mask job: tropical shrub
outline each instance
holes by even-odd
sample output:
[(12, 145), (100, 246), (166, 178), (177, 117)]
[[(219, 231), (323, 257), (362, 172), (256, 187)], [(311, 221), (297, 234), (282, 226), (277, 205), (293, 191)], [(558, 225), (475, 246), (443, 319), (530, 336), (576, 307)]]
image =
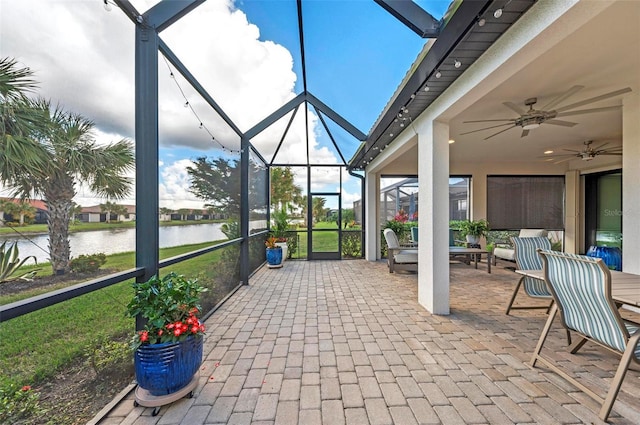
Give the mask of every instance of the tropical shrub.
[(107, 259), (105, 253), (96, 253), (98, 254), (85, 255), (81, 255), (78, 257), (71, 260), (70, 265), (71, 271), (75, 273), (93, 273), (97, 271), (100, 267), (106, 263)]
[(342, 239), (342, 255), (346, 257), (361, 257), (362, 255), (361, 232), (344, 232)]
[(7, 242), (5, 241), (0, 246), (0, 283), (18, 279), (27, 280), (31, 280), (38, 270), (34, 270), (12, 278), (11, 277), (28, 259), (33, 258), (37, 265), (37, 260), (35, 256), (28, 256), (21, 260), (19, 258), (19, 250), (16, 241), (8, 248), (6, 246)]

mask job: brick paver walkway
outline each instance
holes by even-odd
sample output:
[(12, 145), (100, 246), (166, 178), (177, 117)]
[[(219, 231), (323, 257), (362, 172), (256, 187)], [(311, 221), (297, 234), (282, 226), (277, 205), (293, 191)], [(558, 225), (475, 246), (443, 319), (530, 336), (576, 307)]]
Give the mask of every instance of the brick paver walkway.
[[(100, 424), (254, 424), (352, 425), (417, 424), (562, 424), (599, 423), (596, 403), (548, 370), (527, 365), (546, 317), (543, 310), (518, 311), (507, 317), (503, 310), (518, 276), (498, 265), (491, 273), (461, 264), (451, 265), (451, 315), (434, 317), (417, 303), (417, 279), (415, 274), (389, 274), (385, 264), (355, 260), (313, 262), (287, 261), (282, 269), (261, 269), (251, 280), (251, 286), (242, 288), (208, 320), (204, 362), (200, 372), (200, 382), (194, 397), (166, 406), (153, 418), (151, 408), (133, 407), (131, 394), (114, 408)], [(617, 360), (616, 356), (594, 346), (585, 346), (579, 355), (567, 354), (565, 334), (557, 325), (548, 342), (561, 366), (573, 372), (597, 392), (603, 394), (613, 375)], [(629, 371), (609, 422), (617, 424), (640, 424), (640, 372)]]

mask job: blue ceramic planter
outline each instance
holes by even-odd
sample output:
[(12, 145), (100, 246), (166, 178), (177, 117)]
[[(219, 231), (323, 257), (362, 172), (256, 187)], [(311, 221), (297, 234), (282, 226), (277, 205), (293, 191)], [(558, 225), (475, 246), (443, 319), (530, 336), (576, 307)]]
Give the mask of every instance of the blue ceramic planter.
[(203, 335), (189, 337), (181, 342), (142, 345), (134, 352), (134, 362), (136, 377), (139, 386), (155, 396), (167, 395), (175, 392), (187, 385), (198, 370), (202, 361), (203, 349)]
[(266, 251), (266, 259), (268, 264), (273, 266), (280, 265), (282, 262), (282, 248), (280, 247), (277, 247), (273, 248), (267, 248)]
[(597, 258), (601, 258), (606, 265), (612, 270), (622, 271), (622, 259), (621, 252), (620, 248), (616, 247), (598, 246), (591, 246), (586, 254), (588, 256)]

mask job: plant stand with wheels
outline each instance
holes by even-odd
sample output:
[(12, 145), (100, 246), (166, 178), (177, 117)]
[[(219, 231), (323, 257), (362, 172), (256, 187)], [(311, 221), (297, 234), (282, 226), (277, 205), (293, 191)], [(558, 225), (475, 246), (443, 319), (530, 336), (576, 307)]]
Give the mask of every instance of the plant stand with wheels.
[(186, 386), (175, 392), (170, 394), (159, 396), (154, 396), (148, 391), (138, 386), (135, 391), (135, 395), (134, 406), (155, 407), (151, 415), (156, 417), (160, 410), (161, 406), (167, 405), (184, 397), (191, 398), (193, 395), (193, 390), (198, 386), (199, 376), (194, 376), (190, 382)]

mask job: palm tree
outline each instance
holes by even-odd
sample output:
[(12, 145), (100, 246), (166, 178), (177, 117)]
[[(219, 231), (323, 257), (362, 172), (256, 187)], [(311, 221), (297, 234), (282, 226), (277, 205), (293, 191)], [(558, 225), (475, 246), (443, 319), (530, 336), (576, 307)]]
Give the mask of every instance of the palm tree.
[(27, 202), (25, 201), (20, 201), (16, 202), (7, 202), (4, 207), (4, 211), (12, 216), (15, 223), (17, 217), (18, 217), (18, 221), (21, 227), (25, 224), (25, 217), (31, 218), (35, 217), (36, 209)]
[(18, 69), (15, 61), (4, 59), (0, 61), (0, 86), (2, 113), (2, 145), (0, 149), (0, 182), (14, 191), (15, 195), (26, 199), (32, 196), (41, 196), (47, 204), (48, 210), (49, 251), (53, 272), (62, 274), (69, 269), (70, 250), (68, 233), (74, 197), (76, 193), (75, 185), (79, 182), (87, 183), (92, 191), (100, 197), (119, 199), (129, 194), (131, 182), (124, 174), (134, 166), (133, 148), (131, 142), (125, 139), (105, 146), (97, 146), (93, 134), (94, 123), (78, 114), (67, 112), (58, 106), (52, 107), (48, 100), (29, 100), (23, 92), (33, 86), (29, 68)]
[(109, 201), (107, 200), (104, 204), (100, 204), (99, 206), (102, 213), (105, 213), (106, 217), (105, 221), (106, 223), (110, 223), (111, 214), (114, 213), (115, 215), (115, 211), (117, 208), (117, 204)]
[(35, 131), (42, 129), (43, 120), (40, 111), (33, 108), (31, 102), (27, 96), (36, 86), (36, 82), (31, 78), (32, 72), (28, 67), (19, 67), (15, 59), (5, 58), (0, 58), (0, 180), (21, 180), (23, 168), (42, 167), (46, 165), (47, 158), (45, 154), (29, 136)]
[(314, 219), (314, 223), (320, 222), (326, 214), (325, 204), (326, 202), (326, 198), (320, 197), (314, 197), (312, 201), (313, 205), (312, 206), (312, 211)]
[(82, 212), (83, 207), (80, 205), (74, 202), (70, 213), (72, 221), (76, 221), (79, 220), (79, 217), (78, 217)]

